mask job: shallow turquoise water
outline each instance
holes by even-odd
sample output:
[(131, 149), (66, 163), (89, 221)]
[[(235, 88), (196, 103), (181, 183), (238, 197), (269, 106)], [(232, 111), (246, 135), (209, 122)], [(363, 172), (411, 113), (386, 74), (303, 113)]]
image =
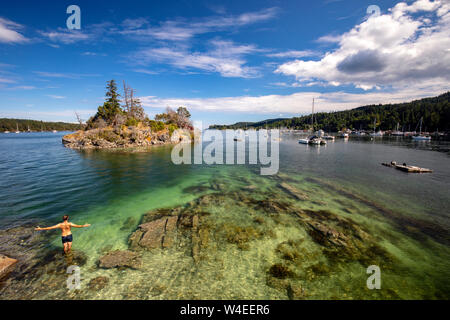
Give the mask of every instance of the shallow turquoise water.
[[(0, 136), (0, 171), (2, 178), (0, 182), (0, 229), (6, 229), (30, 221), (37, 224), (56, 224), (64, 214), (69, 214), (72, 222), (93, 224), (90, 228), (74, 230), (74, 248), (86, 255), (87, 261), (82, 270), (84, 289), (90, 279), (104, 274), (111, 279), (107, 287), (98, 291), (83, 290), (71, 293), (67, 298), (86, 299), (175, 299), (179, 298), (224, 299), (288, 299), (287, 291), (268, 283), (270, 266), (281, 261), (277, 249), (284, 242), (293, 241), (295, 250), (302, 254), (297, 261), (284, 261), (298, 274), (292, 281), (302, 286), (310, 299), (368, 299), (379, 298), (410, 299), (449, 298), (449, 249), (450, 165), (448, 153), (431, 150), (448, 148), (448, 143), (414, 144), (408, 140), (390, 139), (367, 140), (361, 139), (340, 140), (321, 147), (298, 145), (296, 135), (285, 135), (280, 145), (280, 170), (278, 176), (259, 176), (259, 166), (195, 165), (173, 165), (170, 160), (171, 146), (156, 147), (146, 152), (77, 151), (64, 148), (61, 143), (61, 134), (32, 133)], [(107, 270), (96, 268), (96, 262), (106, 251), (128, 248), (127, 239), (138, 225), (143, 214), (154, 209), (182, 206), (206, 193), (218, 193), (210, 186), (213, 180), (224, 184), (220, 206), (204, 206), (210, 214), (204, 222), (212, 227), (210, 245), (204, 252), (205, 260), (196, 265), (186, 250), (177, 247), (164, 250), (158, 249), (142, 253), (143, 267), (138, 270)], [(388, 252), (393, 258), (383, 271), (383, 288), (377, 292), (365, 288), (366, 266), (359, 260), (346, 259), (343, 263), (332, 264), (329, 256), (324, 256), (324, 247), (314, 241), (296, 218), (289, 214), (268, 215), (261, 209), (243, 206), (241, 202), (231, 196), (232, 191), (257, 201), (267, 195), (276, 201), (285, 202), (294, 208), (316, 212), (324, 210), (362, 226), (371, 236), (372, 241)], [(68, 288), (56, 286), (51, 290), (42, 290), (43, 286), (61, 281), (61, 275), (44, 274), (29, 279), (31, 298), (61, 298)], [(245, 250), (230, 242), (222, 231), (237, 226), (254, 228), (262, 235), (250, 240)], [(433, 169), (433, 174), (408, 174), (379, 165), (392, 160), (410, 163)], [(295, 200), (278, 187), (283, 181), (309, 195), (308, 201)], [(3, 290), (1, 298), (19, 298), (25, 288), (11, 280)], [(56, 232), (48, 232), (46, 248), (50, 251), (60, 247), (60, 235)], [(327, 265), (326, 272), (312, 268), (318, 264)], [(204, 187), (200, 192), (189, 191), (191, 186)], [(256, 216), (263, 220), (262, 224), (255, 223)], [(251, 185), (251, 192), (242, 190)]]

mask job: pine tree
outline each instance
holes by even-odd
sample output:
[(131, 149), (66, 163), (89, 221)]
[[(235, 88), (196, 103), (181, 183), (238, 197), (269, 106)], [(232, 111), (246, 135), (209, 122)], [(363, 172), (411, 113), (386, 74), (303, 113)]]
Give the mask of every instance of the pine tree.
[(104, 122), (108, 125), (115, 124), (118, 115), (124, 114), (122, 109), (121, 109), (119, 97), (120, 96), (117, 92), (117, 86), (114, 79), (107, 82), (106, 90), (107, 88), (106, 96), (106, 100), (103, 105), (98, 107), (97, 114), (87, 122), (88, 128), (95, 127), (97, 122)]

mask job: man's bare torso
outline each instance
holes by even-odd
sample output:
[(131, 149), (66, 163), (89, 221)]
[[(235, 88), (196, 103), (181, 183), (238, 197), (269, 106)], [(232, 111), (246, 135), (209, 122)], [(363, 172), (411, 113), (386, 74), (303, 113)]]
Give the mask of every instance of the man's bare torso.
[(71, 227), (72, 223), (66, 221), (62, 223), (61, 223), (58, 225), (62, 232), (62, 236), (64, 237), (65, 236), (71, 235)]

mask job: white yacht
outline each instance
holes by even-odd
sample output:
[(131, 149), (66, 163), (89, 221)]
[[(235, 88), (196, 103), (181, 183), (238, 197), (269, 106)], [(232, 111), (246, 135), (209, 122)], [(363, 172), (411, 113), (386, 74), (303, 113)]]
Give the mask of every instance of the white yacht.
[(412, 136), (412, 139), (416, 141), (429, 141), (431, 140), (431, 136), (427, 135), (423, 135), (422, 132), (422, 127), (423, 117), (421, 117), (420, 122), (420, 128), (419, 135), (416, 135)]
[[(327, 143), (322, 137), (324, 135), (324, 131), (320, 128), (316, 133), (316, 135), (313, 135), (305, 139), (299, 139), (298, 141), (300, 144), (323, 145)], [(314, 99), (313, 97), (312, 107), (311, 124), (311, 129), (313, 133), (314, 131)]]
[(301, 144), (309, 144), (309, 139), (305, 138), (307, 139), (300, 139), (297, 141)]
[(404, 135), (402, 131), (399, 131), (399, 123), (397, 123), (397, 126), (395, 131), (392, 131), (391, 135), (394, 136), (402, 136)]
[(376, 137), (382, 137), (384, 134), (380, 129), (377, 133), (376, 130), (376, 117), (374, 120), (374, 129), (373, 133), (370, 134), (371, 136)]

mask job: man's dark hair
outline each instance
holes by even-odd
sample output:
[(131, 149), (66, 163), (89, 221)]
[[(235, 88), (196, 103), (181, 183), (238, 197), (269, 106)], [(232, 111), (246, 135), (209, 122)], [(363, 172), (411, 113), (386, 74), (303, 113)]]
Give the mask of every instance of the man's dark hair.
[(69, 216), (67, 215), (65, 215), (62, 217), (63, 221), (67, 221), (69, 218)]

